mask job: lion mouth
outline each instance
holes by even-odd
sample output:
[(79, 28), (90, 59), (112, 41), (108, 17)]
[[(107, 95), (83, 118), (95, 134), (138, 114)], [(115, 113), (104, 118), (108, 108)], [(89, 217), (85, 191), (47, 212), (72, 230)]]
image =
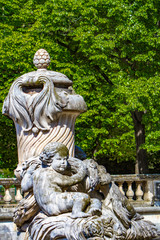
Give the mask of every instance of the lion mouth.
[(31, 95), (41, 92), (43, 89), (43, 84), (33, 84), (31, 85), (23, 85), (22, 87), (22, 91), (27, 94)]

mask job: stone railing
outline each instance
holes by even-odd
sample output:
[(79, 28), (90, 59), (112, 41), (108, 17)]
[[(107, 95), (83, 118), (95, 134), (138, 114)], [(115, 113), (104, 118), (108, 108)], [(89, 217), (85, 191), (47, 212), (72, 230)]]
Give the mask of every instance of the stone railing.
[(155, 183), (159, 182), (159, 187), (160, 185), (160, 174), (141, 174), (137, 175), (135, 174), (131, 174), (129, 175), (112, 175), (112, 179), (118, 186), (120, 190), (133, 204), (142, 205), (154, 205), (156, 200), (160, 201), (160, 200), (156, 198), (156, 194)]
[[(141, 174), (139, 175), (132, 174), (128, 175), (112, 175), (112, 179), (118, 186), (120, 190), (133, 204), (142, 205), (154, 205), (155, 195), (155, 182), (160, 182), (160, 174), (153, 174), (155, 175), (150, 174), (146, 175)], [(20, 183), (16, 178), (1, 178), (0, 181), (0, 204), (3, 205), (13, 205), (20, 201), (22, 198)]]
[(0, 178), (0, 187), (1, 185), (0, 192), (0, 204), (2, 205), (7, 204), (5, 205), (11, 204), (15, 204), (21, 200), (23, 198), (21, 194), (21, 189), (20, 182), (15, 178)]

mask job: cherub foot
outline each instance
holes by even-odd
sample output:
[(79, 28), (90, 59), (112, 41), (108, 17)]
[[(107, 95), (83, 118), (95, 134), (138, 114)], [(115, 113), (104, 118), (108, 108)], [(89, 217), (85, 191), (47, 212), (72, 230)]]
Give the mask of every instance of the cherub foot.
[(77, 213), (75, 213), (71, 215), (71, 218), (84, 218), (82, 217), (86, 218), (84, 217), (89, 217), (93, 215), (89, 213), (79, 212)]
[(97, 208), (91, 208), (88, 212), (88, 214), (91, 214), (92, 216), (97, 215), (98, 216), (102, 215), (102, 213), (101, 209)]

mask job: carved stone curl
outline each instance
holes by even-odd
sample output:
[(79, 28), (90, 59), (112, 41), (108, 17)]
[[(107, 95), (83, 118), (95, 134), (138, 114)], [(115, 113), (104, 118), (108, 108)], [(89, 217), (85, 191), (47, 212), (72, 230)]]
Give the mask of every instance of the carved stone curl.
[(38, 158), (29, 158), (23, 165), (21, 173), (21, 185), (23, 192), (29, 192), (27, 196), (19, 204), (14, 215), (14, 221), (20, 229), (26, 228), (29, 234), (30, 239), (35, 240), (46, 239), (58, 239), (79, 240), (91, 239), (122, 240), (146, 240), (155, 238), (157, 233), (155, 226), (151, 223), (142, 219), (129, 202), (126, 197), (124, 197), (115, 184), (111, 182), (111, 178), (103, 166), (98, 165), (93, 159), (87, 159), (83, 161), (75, 158), (68, 157), (69, 153), (65, 145), (57, 142), (46, 144), (46, 146)]

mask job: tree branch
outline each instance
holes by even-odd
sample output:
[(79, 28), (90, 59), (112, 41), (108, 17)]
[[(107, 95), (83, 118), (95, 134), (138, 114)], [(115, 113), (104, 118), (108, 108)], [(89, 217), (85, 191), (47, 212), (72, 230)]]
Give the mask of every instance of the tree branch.
[(58, 44), (68, 49), (71, 53), (71, 54), (75, 54), (73, 55), (77, 57), (75, 58), (79, 58), (82, 59), (82, 58), (86, 61), (91, 65), (92, 65), (95, 70), (99, 72), (102, 76), (108, 83), (108, 84), (113, 85), (114, 85), (113, 83), (108, 77), (102, 70), (98, 65), (92, 63), (91, 59), (90, 61), (86, 56), (85, 57), (83, 53), (78, 53), (77, 50), (78, 52), (78, 48), (77, 46), (76, 50), (74, 50), (70, 47), (71, 45), (72, 44), (68, 45), (65, 43), (61, 41), (57, 38), (56, 40)]

